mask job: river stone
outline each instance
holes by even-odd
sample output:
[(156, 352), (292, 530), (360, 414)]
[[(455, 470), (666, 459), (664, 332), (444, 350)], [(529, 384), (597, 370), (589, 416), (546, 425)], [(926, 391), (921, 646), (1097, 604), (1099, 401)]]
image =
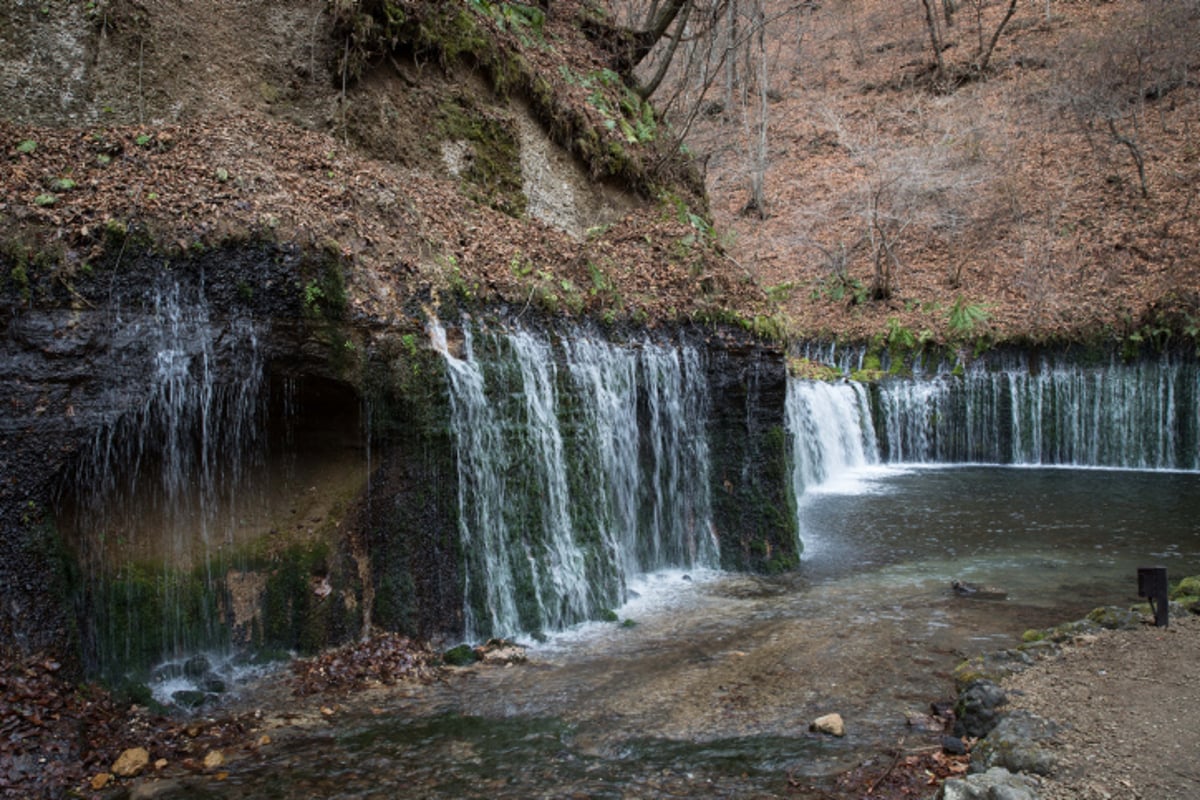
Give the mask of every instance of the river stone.
[(451, 648), (443, 653), (443, 660), (447, 665), (454, 666), (467, 666), (473, 664), (478, 658), (474, 648), (469, 645), (464, 643)]
[(1142, 618), (1140, 614), (1127, 608), (1123, 608), (1115, 606), (1105, 606), (1094, 609), (1087, 615), (1087, 619), (1106, 629), (1121, 630), (1129, 630), (1141, 628)]
[(179, 780), (170, 779), (166, 780), (150, 780), (140, 782), (131, 789), (128, 800), (169, 800), (175, 798), (183, 799), (196, 796), (195, 791)]
[(490, 664), (512, 664), (525, 663), (527, 659), (527, 652), (525, 647), (503, 639), (491, 639), (484, 645), (475, 649), (475, 654), (478, 660)]
[(205, 691), (186, 689), (172, 692), (171, 697), (172, 702), (181, 708), (192, 710), (198, 709), (206, 703), (210, 696)]
[(202, 691), (215, 694), (221, 694), (226, 692), (228, 687), (226, 681), (221, 677), (214, 673), (209, 673), (199, 682), (199, 687)]
[(112, 773), (119, 777), (126, 778), (135, 776), (148, 766), (150, 759), (149, 752), (144, 748), (138, 747), (128, 749), (122, 752), (111, 768)]
[(971, 775), (965, 778), (952, 778), (945, 781), (936, 796), (936, 800), (1039, 800), (1032, 780), (1024, 776), (1014, 774), (1000, 767), (995, 767), (984, 773)]
[(188, 659), (183, 666), (183, 672), (186, 677), (194, 679), (200, 679), (207, 673), (211, 671), (211, 664), (207, 657), (199, 654)]
[(831, 735), (837, 737), (841, 737), (845, 735), (845, 727), (844, 722), (840, 714), (834, 713), (830, 713), (817, 718), (810, 725), (810, 730)]
[(1081, 637), (1095, 634), (1102, 628), (1095, 622), (1087, 618), (1060, 624), (1048, 630), (1047, 637), (1052, 641), (1061, 643), (1075, 640)]
[(998, 707), (1007, 703), (1007, 695), (1001, 687), (989, 680), (977, 680), (969, 685), (959, 696), (955, 706), (956, 719), (954, 734), (961, 737), (972, 737), (977, 738), (985, 736), (995, 727), (998, 715)]
[(1035, 659), (1042, 660), (1055, 657), (1061, 654), (1062, 648), (1060, 644), (1048, 638), (1026, 643), (1019, 646), (1019, 650), (1034, 657)]
[(1009, 676), (1023, 671), (1035, 663), (1034, 657), (1015, 648), (981, 654), (961, 663), (954, 670), (955, 683), (960, 692), (965, 690), (973, 683), (980, 680), (998, 682)]
[(965, 755), (967, 751), (965, 743), (961, 738), (947, 735), (943, 735), (940, 739), (941, 748), (943, 753), (950, 755)]
[(1025, 710), (1019, 710), (1003, 716), (984, 740), (977, 743), (973, 750), (970, 767), (973, 772), (1002, 767), (1010, 771), (1050, 776), (1057, 764), (1056, 756), (1044, 745), (1058, 733), (1059, 725)]

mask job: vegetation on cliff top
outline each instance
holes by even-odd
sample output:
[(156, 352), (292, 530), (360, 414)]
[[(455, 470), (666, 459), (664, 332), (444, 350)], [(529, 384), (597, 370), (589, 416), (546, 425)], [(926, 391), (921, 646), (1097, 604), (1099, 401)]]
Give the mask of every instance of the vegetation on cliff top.
[[(316, 0), (262, 12), (203, 1), (186, 14), (129, 0), (101, 0), (54, 15), (9, 8), (1, 56), (10, 65), (59, 23), (74, 31), (90, 65), (70, 98), (71, 120), (48, 107), (58, 77), (49, 66), (0, 121), (0, 215), (5, 221), (3, 285), (17, 302), (32, 302), (45, 275), (63, 287), (117, 241), (112, 230), (139, 232), (159, 251), (183, 251), (256, 237), (339, 251), (348, 267), (348, 319), (391, 320), (418, 312), (422, 301), (505, 303), (518, 310), (643, 322), (678, 319), (732, 321), (768, 335), (942, 343), (1095, 339), (1164, 345), (1200, 336), (1195, 111), (1200, 100), (1192, 43), (1200, 23), (1196, 2), (945, 4), (944, 17), (884, 2), (824, 4), (746, 0), (494, 2), (490, 0)], [(600, 187), (625, 194), (627, 204), (579, 237), (533, 217), (521, 125), (525, 114)]]

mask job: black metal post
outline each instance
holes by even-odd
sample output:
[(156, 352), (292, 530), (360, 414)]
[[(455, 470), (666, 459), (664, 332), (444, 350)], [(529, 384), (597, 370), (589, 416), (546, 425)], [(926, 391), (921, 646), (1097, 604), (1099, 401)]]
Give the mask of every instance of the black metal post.
[(1137, 568), (1138, 592), (1139, 597), (1147, 598), (1154, 614), (1156, 627), (1167, 627), (1169, 607), (1167, 569), (1161, 566)]

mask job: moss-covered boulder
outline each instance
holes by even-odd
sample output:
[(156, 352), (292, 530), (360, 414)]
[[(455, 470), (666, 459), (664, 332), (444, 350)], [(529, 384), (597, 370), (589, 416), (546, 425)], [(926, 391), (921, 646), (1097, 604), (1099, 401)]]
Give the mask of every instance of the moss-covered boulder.
[(479, 658), (475, 650), (471, 645), (464, 643), (449, 649), (443, 653), (443, 662), (448, 665), (453, 666), (468, 666), (475, 663)]
[(1170, 600), (1178, 600), (1182, 602), (1184, 598), (1200, 599), (1200, 575), (1196, 576), (1189, 576), (1182, 579), (1171, 589), (1169, 596)]
[(1121, 630), (1136, 629), (1142, 625), (1142, 616), (1131, 609), (1112, 606), (1096, 607), (1087, 615), (1087, 619), (1103, 628), (1113, 630)]

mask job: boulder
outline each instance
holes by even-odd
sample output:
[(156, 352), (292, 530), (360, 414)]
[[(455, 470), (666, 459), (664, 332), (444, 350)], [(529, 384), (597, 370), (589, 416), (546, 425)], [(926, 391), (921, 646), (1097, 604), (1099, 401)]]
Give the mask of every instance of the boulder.
[(1014, 774), (1000, 767), (996, 767), (984, 773), (971, 775), (964, 778), (951, 778), (946, 780), (936, 796), (937, 800), (1039, 800), (1033, 780), (1024, 776)]
[(1131, 609), (1114, 606), (1097, 607), (1087, 615), (1087, 619), (1103, 628), (1115, 630), (1127, 630), (1140, 628), (1142, 624), (1142, 616)]
[(478, 660), (491, 664), (508, 664), (523, 663), (527, 661), (526, 648), (509, 640), (495, 638), (488, 641), (485, 645), (475, 648), (475, 654)]
[(1169, 596), (1171, 600), (1177, 600), (1184, 597), (1200, 597), (1200, 576), (1189, 576), (1180, 580), (1178, 584), (1172, 589)]
[(111, 768), (111, 772), (118, 777), (126, 778), (135, 776), (144, 770), (150, 762), (149, 752), (144, 748), (138, 747), (128, 749), (122, 752)]
[(995, 727), (999, 715), (998, 708), (1007, 702), (1007, 695), (1001, 687), (989, 680), (977, 680), (972, 683), (960, 694), (955, 706), (956, 721), (954, 731), (957, 736), (978, 738), (986, 736)]
[(1059, 725), (1025, 710), (1018, 710), (1003, 716), (983, 740), (977, 743), (972, 752), (971, 771), (986, 771), (1000, 766), (1008, 771), (1050, 776), (1056, 767), (1057, 759), (1046, 745), (1058, 733)]
[(1004, 678), (1023, 671), (1035, 663), (1034, 656), (1017, 649), (1009, 649), (982, 654), (963, 662), (954, 669), (954, 677), (956, 685), (962, 692), (973, 683), (980, 680), (999, 682)]
[(453, 666), (467, 666), (473, 664), (477, 659), (477, 655), (473, 647), (464, 643), (451, 648), (443, 653), (443, 662), (448, 665)]
[(819, 717), (812, 722), (809, 727), (810, 731), (813, 731), (830, 735), (837, 737), (841, 737), (845, 735), (845, 727), (844, 722), (840, 714), (832, 713)]
[(211, 663), (207, 657), (203, 655), (197, 655), (188, 659), (183, 666), (183, 673), (186, 677), (194, 679), (199, 679), (212, 670)]

